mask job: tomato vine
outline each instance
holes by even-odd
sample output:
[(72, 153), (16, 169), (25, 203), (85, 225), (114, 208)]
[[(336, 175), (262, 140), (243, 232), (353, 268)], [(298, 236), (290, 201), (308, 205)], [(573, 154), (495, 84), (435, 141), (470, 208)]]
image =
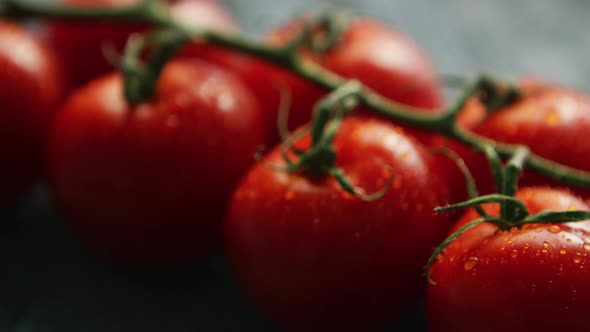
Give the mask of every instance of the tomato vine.
[[(132, 7), (104, 9), (92, 8), (71, 8), (36, 2), (19, 0), (7, 0), (0, 12), (3, 17), (15, 18), (46, 17), (75, 20), (110, 20), (126, 22), (144, 22), (169, 31), (160, 35), (159, 43), (166, 45), (174, 45), (192, 41), (215, 44), (254, 56), (286, 68), (306, 79), (330, 90), (334, 90), (347, 83), (346, 79), (310, 61), (306, 61), (299, 54), (300, 47), (311, 44), (316, 51), (324, 50), (337, 40), (338, 30), (342, 28), (342, 14), (322, 15), (314, 20), (309, 21), (302, 33), (290, 43), (281, 47), (274, 47), (237, 34), (225, 33), (208, 29), (189, 27), (171, 18), (163, 1), (155, 0), (146, 0)], [(519, 90), (513, 85), (482, 75), (465, 85), (459, 98), (440, 115), (432, 115), (420, 114), (419, 109), (400, 104), (387, 99), (362, 85), (356, 96), (358, 102), (365, 105), (374, 112), (401, 123), (443, 135), (484, 152), (491, 148), (502, 158), (510, 158), (523, 147), (517, 145), (501, 143), (464, 130), (455, 123), (456, 116), (470, 98), (479, 95), (488, 109), (494, 109), (510, 103), (517, 99), (520, 94)], [(586, 188), (590, 188), (590, 172), (573, 168), (530, 153), (523, 161), (524, 166), (545, 176), (569, 185)], [(162, 56), (144, 66), (127, 65), (127, 83), (140, 88), (127, 87), (128, 101), (137, 102), (150, 96), (151, 87), (157, 79), (158, 66), (162, 66), (166, 56)], [(324, 27), (330, 32), (324, 40), (325, 45), (311, 43), (313, 27)], [(148, 83), (137, 83), (138, 78)], [(163, 52), (169, 56), (172, 52)]]

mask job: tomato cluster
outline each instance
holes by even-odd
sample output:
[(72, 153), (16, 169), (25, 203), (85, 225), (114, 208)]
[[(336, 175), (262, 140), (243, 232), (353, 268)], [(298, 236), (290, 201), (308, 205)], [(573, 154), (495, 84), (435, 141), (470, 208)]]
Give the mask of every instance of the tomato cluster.
[[(216, 252), (225, 251), (242, 291), (258, 309), (280, 328), (295, 331), (380, 331), (392, 327), (425, 292), (429, 329), (433, 331), (547, 331), (560, 328), (585, 329), (583, 314), (590, 306), (590, 261), (590, 221), (554, 224), (550, 222), (504, 228), (492, 223), (483, 223), (458, 236), (437, 258), (427, 276), (438, 284), (426, 287), (423, 268), (434, 249), (447, 237), (478, 218), (475, 208), (462, 215), (432, 212), (436, 208), (468, 199), (462, 174), (446, 156), (434, 152), (443, 142), (464, 159), (482, 193), (497, 192), (486, 158), (468, 147), (374, 114), (368, 108), (359, 107), (343, 120), (331, 144), (332, 162), (346, 177), (354, 193), (322, 168), (286, 171), (295, 152), (310, 149), (317, 139), (311, 133), (299, 136), (291, 145), (297, 148), (286, 153), (276, 128), (284, 93), (290, 94), (289, 129), (308, 128), (316, 105), (330, 91), (268, 61), (196, 40), (185, 46), (164, 67), (153, 95), (138, 104), (126, 101), (119, 56), (131, 35), (155, 28), (147, 22), (78, 22), (47, 19), (35, 32), (5, 21), (0, 21), (0, 150), (0, 205), (12, 205), (39, 177), (44, 176), (63, 220), (82, 242), (107, 261), (131, 268), (169, 268), (198, 261)], [(345, 78), (355, 79), (384, 97), (428, 115), (443, 112), (443, 89), (433, 65), (418, 45), (400, 31), (369, 18), (353, 18), (335, 45), (321, 54), (303, 46), (297, 53), (306, 64), (322, 67)], [(524, 144), (539, 156), (588, 172), (590, 147), (583, 137), (590, 128), (590, 98), (577, 90), (536, 82), (523, 84), (518, 101), (490, 111), (479, 98), (473, 96), (456, 120), (463, 129), (503, 143)], [(567, 187), (527, 170), (516, 195), (531, 212), (590, 210), (583, 201), (590, 198), (587, 191)], [(239, 34), (237, 23), (216, 0), (168, 0), (169, 16), (185, 24)], [(270, 46), (285, 46), (304, 31), (306, 16), (266, 34), (261, 41)], [(140, 0), (64, 0), (74, 8), (121, 8), (138, 4)], [(489, 215), (501, 215), (499, 205), (493, 202), (482, 207)], [(361, 195), (378, 191), (385, 186), (387, 190), (375, 200), (363, 200)], [(253, 158), (261, 146), (271, 148), (259, 164)], [(560, 320), (539, 320), (540, 311), (559, 316)]]

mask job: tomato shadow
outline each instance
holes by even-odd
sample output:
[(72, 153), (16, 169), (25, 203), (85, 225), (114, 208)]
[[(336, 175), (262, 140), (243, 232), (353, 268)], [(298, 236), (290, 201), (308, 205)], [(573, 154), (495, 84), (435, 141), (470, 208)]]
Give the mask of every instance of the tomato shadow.
[[(39, 189), (20, 206), (9, 211), (5, 210), (0, 212), (3, 223), (0, 230), (0, 331), (70, 332), (85, 331), (91, 332), (178, 331), (270, 332), (276, 330), (250, 306), (242, 296), (223, 257), (214, 257), (205, 262), (173, 271), (128, 271), (107, 264), (85, 250), (61, 224), (44, 190)], [(393, 331), (425, 331), (420, 309), (408, 315)]]
[(256, 313), (241, 296), (223, 257), (215, 257), (203, 263), (175, 271), (155, 272), (125, 271), (108, 265), (87, 252), (61, 224), (44, 190), (40, 189), (28, 198), (25, 204), (11, 211), (2, 211), (0, 217), (9, 224), (0, 229), (0, 330), (34, 331), (38, 332), (53, 331), (125, 332), (144, 331), (273, 331), (268, 323)]

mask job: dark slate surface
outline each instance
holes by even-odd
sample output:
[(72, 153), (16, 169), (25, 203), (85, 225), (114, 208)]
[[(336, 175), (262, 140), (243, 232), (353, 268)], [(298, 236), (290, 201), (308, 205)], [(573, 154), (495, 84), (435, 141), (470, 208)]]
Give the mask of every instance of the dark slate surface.
[[(0, 331), (68, 332), (201, 331), (274, 331), (267, 322), (253, 311), (241, 297), (222, 258), (213, 258), (203, 266), (165, 276), (122, 273), (103, 264), (84, 251), (61, 226), (41, 186), (18, 207), (0, 213), (3, 218), (0, 235)], [(347, 7), (358, 13), (372, 15), (398, 26), (414, 37), (431, 56), (442, 72), (470, 75), (483, 71), (512, 76), (533, 73), (564, 83), (590, 89), (590, 40), (587, 36), (590, 24), (586, 17), (590, 9), (590, 2), (579, 0), (558, 1), (548, 0), (477, 0), (409, 0), (335, 0), (329, 3), (310, 0), (228, 0), (228, 4), (250, 33), (259, 33), (300, 11), (331, 6)], [(419, 331), (424, 329), (419, 309), (415, 315), (410, 315), (399, 331)]]

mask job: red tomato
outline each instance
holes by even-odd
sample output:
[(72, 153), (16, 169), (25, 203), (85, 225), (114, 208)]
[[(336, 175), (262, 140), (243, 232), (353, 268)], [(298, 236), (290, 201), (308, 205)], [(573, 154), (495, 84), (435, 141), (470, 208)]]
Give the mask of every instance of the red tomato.
[[(112, 43), (118, 53), (122, 53), (127, 39), (132, 33), (146, 31), (149, 27), (143, 24), (131, 23), (93, 22), (62, 22), (56, 21), (47, 25), (46, 37), (51, 46), (55, 49), (62, 61), (72, 88), (78, 87), (96, 77), (109, 72), (113, 69), (113, 65), (103, 56), (103, 47), (108, 43)], [(174, 17), (190, 25), (196, 25), (233, 31), (237, 29), (234, 21), (217, 0), (181, 0), (174, 2), (171, 6), (171, 12)], [(116, 7), (133, 6), (141, 0), (61, 0), (62, 4), (81, 7)], [(203, 47), (199, 47), (197, 52), (204, 53)]]
[[(415, 42), (399, 31), (367, 18), (359, 18), (353, 20), (348, 30), (343, 34), (341, 43), (322, 57), (312, 56), (306, 53), (308, 60), (314, 61), (344, 77), (358, 79), (384, 96), (408, 105), (425, 108), (429, 112), (439, 112), (442, 105), (442, 90), (433, 65)], [(281, 95), (279, 89), (288, 89), (292, 96), (290, 119), (291, 129), (309, 122), (314, 105), (327, 91), (297, 76), (286, 70), (252, 58), (227, 53), (217, 54), (211, 60), (230, 68), (248, 82), (262, 104), (262, 108), (268, 115), (270, 125), (269, 129), (277, 138), (276, 121)], [(296, 21), (268, 34), (265, 40), (274, 45), (283, 45), (294, 37), (301, 30), (301, 21)]]
[(103, 256), (127, 265), (152, 266), (180, 263), (208, 254), (213, 248), (221, 247), (223, 212), (227, 200), (242, 174), (253, 163), (253, 155), (258, 145), (265, 141), (259, 120), (261, 116), (258, 105), (248, 89), (234, 76), (222, 69), (196, 60), (183, 60), (169, 63), (163, 73), (154, 100), (134, 106), (127, 105), (122, 95), (122, 81), (119, 74), (112, 74), (92, 82), (71, 97), (60, 112), (52, 128), (49, 144), (49, 175), (52, 188), (65, 219), (81, 238)]
[[(553, 86), (546, 86), (533, 89), (529, 88), (526, 95), (521, 101), (488, 115), (479, 102), (471, 102), (465, 110), (461, 113), (459, 121), (463, 126), (476, 133), (493, 139), (502, 142), (527, 145), (535, 153), (546, 158), (566, 165), (584, 170), (590, 171), (590, 145), (585, 142), (585, 136), (590, 130), (590, 98), (582, 93), (571, 89)], [(483, 156), (470, 154), (462, 152), (479, 186), (484, 193), (494, 191), (494, 186), (487, 162)], [(520, 182), (521, 185), (549, 185), (560, 186), (560, 184), (541, 177), (526, 171)], [(590, 197), (590, 190), (577, 190), (586, 197)]]
[(55, 55), (28, 32), (20, 27), (7, 22), (0, 21), (0, 118), (0, 154), (2, 158), (0, 165), (0, 205), (12, 202), (29, 188), (39, 173), (42, 154), (42, 144), (48, 124), (63, 95), (63, 84), (60, 69), (56, 62)]
[[(576, 223), (527, 225), (521, 228), (503, 231), (491, 224), (481, 224), (469, 230), (450, 244), (431, 268), (431, 278), (438, 284), (427, 289), (427, 320), (431, 331), (459, 332), (464, 331), (561, 331), (586, 330), (588, 324), (585, 316), (590, 305), (590, 260), (588, 256), (590, 249), (590, 220)], [(549, 210), (559, 211), (570, 210), (589, 210), (584, 202), (567, 192), (561, 190), (537, 187), (520, 189), (516, 196), (526, 204), (531, 213)], [(479, 216), (471, 209), (459, 221), (452, 232)], [(489, 215), (498, 215), (498, 204), (484, 206)]]
[[(422, 267), (432, 249), (448, 229), (447, 216), (434, 215), (433, 208), (449, 201), (449, 190), (442, 174), (438, 172), (433, 155), (400, 128), (385, 121), (373, 118), (349, 118), (344, 120), (333, 144), (337, 155), (336, 165), (344, 170), (355, 186), (369, 192), (377, 191), (386, 184), (390, 176), (386, 170), (389, 166), (395, 175), (394, 187), (378, 200), (366, 203), (346, 193), (332, 176), (318, 177), (274, 171), (262, 163), (254, 166), (239, 185), (228, 208), (226, 223), (227, 250), (237, 279), (246, 295), (265, 313), (283, 328), (295, 331), (367, 331), (378, 330), (392, 323), (412, 306), (422, 285)], [(285, 165), (278, 148), (269, 154), (266, 161), (278, 165)], [(309, 136), (302, 141), (307, 144)]]

